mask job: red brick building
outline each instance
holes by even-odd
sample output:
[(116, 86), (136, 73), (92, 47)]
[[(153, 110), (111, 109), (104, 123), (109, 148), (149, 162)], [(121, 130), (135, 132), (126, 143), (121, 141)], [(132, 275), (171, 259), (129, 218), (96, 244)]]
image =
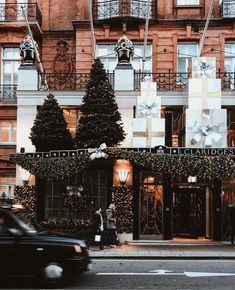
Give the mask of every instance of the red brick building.
[[(162, 114), (166, 119), (166, 139), (165, 144), (169, 146), (185, 146), (184, 136), (185, 132), (184, 110), (187, 105), (188, 80), (191, 76), (191, 58), (197, 55), (200, 42), (210, 8), (211, 0), (176, 0), (172, 1), (158, 0), (150, 0), (149, 22), (146, 47), (144, 46), (145, 32), (145, 26), (148, 4), (148, 0), (116, 0), (102, 1), (72, 0), (62, 1), (58, 0), (42, 1), (14, 1), (2, 0), (0, 4), (1, 88), (0, 109), (0, 193), (7, 192), (10, 196), (15, 180), (15, 166), (8, 162), (8, 154), (23, 147), (27, 150), (31, 149), (28, 145), (27, 131), (21, 140), (16, 140), (17, 132), (17, 106), (21, 116), (22, 103), (19, 101), (24, 93), (16, 90), (17, 84), (17, 70), (20, 63), (20, 57), (18, 51), (19, 44), (28, 31), (22, 8), (27, 16), (34, 38), (38, 44), (41, 61), (45, 73), (43, 77), (46, 81), (50, 90), (58, 98), (72, 132), (74, 132), (80, 115), (79, 109), (91, 66), (93, 57), (100, 57), (106, 70), (110, 73), (110, 80), (113, 85), (113, 73), (117, 64), (117, 58), (114, 49), (116, 42), (124, 33), (133, 43), (135, 51), (132, 61), (132, 65), (135, 71), (134, 78), (133, 91), (116, 91), (117, 101), (122, 115), (125, 128), (128, 134), (123, 146), (129, 147), (131, 143), (131, 132), (130, 121), (140, 88), (140, 82), (144, 74), (151, 75), (153, 81), (157, 82), (158, 92), (162, 97)], [(222, 86), (222, 107), (227, 109), (228, 123), (228, 147), (233, 147), (235, 140), (234, 128), (235, 118), (234, 110), (235, 66), (235, 1), (215, 0), (201, 56), (216, 56), (217, 78), (221, 78)], [(94, 186), (93, 193), (100, 205), (106, 207), (109, 200), (109, 188), (112, 178), (109, 174), (110, 170), (105, 168), (93, 170), (93, 175), (90, 179)], [(29, 92), (28, 107), (41, 104), (46, 94), (44, 83), (39, 83), (37, 90)], [(220, 199), (221, 204), (220, 211), (229, 202), (235, 203), (234, 184), (231, 182), (223, 186), (224, 200)], [(160, 190), (161, 181), (148, 178), (148, 173), (140, 173), (140, 184), (150, 183)], [(45, 216), (48, 212), (58, 214), (60, 210), (49, 206), (49, 201), (45, 207)], [(205, 221), (201, 235), (214, 238), (212, 234), (207, 234), (210, 230)], [(177, 232), (173, 230), (170, 234), (159, 233), (155, 235), (171, 237)], [(137, 217), (136, 226), (136, 238), (141, 236)], [(139, 210), (141, 195), (136, 205), (137, 216), (141, 215)], [(219, 228), (220, 238), (225, 234)], [(207, 205), (204, 197), (203, 199), (204, 207)], [(48, 193), (47, 201), (52, 197)], [(105, 196), (100, 195), (103, 189)], [(185, 195), (181, 192), (178, 197)], [(212, 210), (209, 214), (214, 215)], [(171, 205), (176, 201), (172, 200)], [(23, 7), (18, 3), (23, 3)]]

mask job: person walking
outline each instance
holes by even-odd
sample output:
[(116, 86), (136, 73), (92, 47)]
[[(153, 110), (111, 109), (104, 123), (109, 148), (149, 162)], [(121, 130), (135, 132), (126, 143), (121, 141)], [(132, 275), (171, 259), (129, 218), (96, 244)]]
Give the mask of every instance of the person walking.
[[(91, 235), (90, 242), (99, 242), (100, 249), (101, 250), (105, 249), (104, 248), (103, 242), (103, 238), (104, 234), (103, 235), (104, 230), (103, 219), (101, 212), (102, 211), (100, 207), (97, 207), (93, 215), (91, 225)], [(99, 237), (99, 241), (98, 240)]]
[(230, 236), (231, 244), (234, 245), (235, 228), (235, 206), (233, 205), (229, 205), (229, 210), (230, 226)]
[(121, 246), (120, 245), (120, 241), (118, 240), (116, 224), (116, 218), (115, 205), (112, 203), (111, 203), (106, 211), (106, 226), (108, 235), (107, 239), (107, 243), (111, 245)]

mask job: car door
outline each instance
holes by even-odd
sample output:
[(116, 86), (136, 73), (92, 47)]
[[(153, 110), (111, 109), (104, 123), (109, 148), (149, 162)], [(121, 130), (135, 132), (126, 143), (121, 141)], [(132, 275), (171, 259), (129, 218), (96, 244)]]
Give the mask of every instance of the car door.
[(22, 228), (19, 221), (12, 215), (6, 211), (0, 213), (0, 223), (1, 227), (0, 236), (0, 268), (4, 270), (3, 274), (10, 275), (33, 275), (37, 272), (40, 259), (41, 259), (40, 254), (38, 242), (34, 235), (27, 234)]

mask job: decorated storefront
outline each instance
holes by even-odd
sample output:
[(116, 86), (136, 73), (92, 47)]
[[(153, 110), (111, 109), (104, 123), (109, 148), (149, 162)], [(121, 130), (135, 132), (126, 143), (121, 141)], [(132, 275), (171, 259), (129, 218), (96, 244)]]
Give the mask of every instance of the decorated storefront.
[[(223, 240), (228, 238), (228, 226), (227, 205), (235, 202), (234, 180), (235, 174), (234, 156), (235, 148), (215, 148), (211, 149), (187, 148), (170, 148), (163, 146), (152, 148), (107, 148), (96, 150), (82, 150), (54, 151), (42, 153), (28, 153), (12, 155), (10, 159), (36, 176), (36, 184), (38, 200), (39, 214), (38, 218), (43, 219), (57, 213), (56, 218), (62, 218), (69, 214), (81, 218), (96, 206), (107, 207), (114, 197), (117, 203), (122, 195), (124, 199), (119, 205), (122, 227), (124, 219), (127, 224), (125, 231), (129, 228), (132, 233), (134, 239), (171, 239), (175, 237), (194, 238), (206, 238), (214, 240)], [(98, 192), (92, 189), (97, 183), (101, 185)], [(53, 198), (59, 205), (53, 212)], [(67, 204), (62, 205), (63, 195), (67, 196)], [(130, 204), (125, 210), (121, 210), (126, 204)], [(130, 197), (125, 200), (128, 191)], [(50, 211), (46, 209), (51, 204)]]

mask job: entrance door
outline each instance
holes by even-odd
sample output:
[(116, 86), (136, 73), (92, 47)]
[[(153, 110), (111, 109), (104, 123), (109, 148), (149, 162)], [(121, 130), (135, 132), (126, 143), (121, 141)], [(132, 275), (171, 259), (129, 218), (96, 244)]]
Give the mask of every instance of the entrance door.
[(205, 236), (205, 229), (206, 225), (205, 220), (206, 220), (205, 209), (205, 193), (198, 189), (198, 190), (190, 188), (186, 188), (184, 189), (179, 189), (174, 193), (173, 198), (173, 228), (175, 237), (193, 238), (197, 238), (200, 236)]
[(139, 227), (140, 239), (162, 239), (162, 216), (163, 194), (163, 189), (162, 185), (147, 184), (141, 189), (140, 196), (140, 220)]

